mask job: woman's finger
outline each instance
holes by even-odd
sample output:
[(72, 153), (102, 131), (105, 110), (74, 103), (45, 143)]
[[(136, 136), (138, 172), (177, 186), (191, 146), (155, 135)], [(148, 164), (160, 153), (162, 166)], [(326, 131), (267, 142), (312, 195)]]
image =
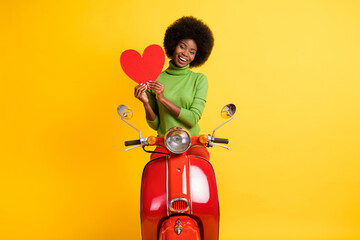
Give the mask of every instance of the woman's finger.
[(150, 82), (149, 85), (150, 89), (156, 91), (154, 90), (159, 90), (163, 89), (164, 86), (162, 86), (164, 85), (158, 82)]
[(146, 90), (146, 86), (145, 86), (141, 84), (139, 84), (139, 85), (135, 87), (135, 97), (138, 98), (140, 97), (142, 93)]

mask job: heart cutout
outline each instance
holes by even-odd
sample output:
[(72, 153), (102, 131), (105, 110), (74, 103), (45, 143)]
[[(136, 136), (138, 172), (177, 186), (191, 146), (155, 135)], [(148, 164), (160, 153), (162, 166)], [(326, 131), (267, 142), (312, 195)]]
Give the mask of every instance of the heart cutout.
[(144, 51), (142, 57), (136, 50), (130, 49), (125, 51), (121, 53), (120, 59), (120, 63), (122, 68), (126, 75), (139, 84), (142, 83), (146, 83), (149, 81), (155, 81), (160, 74), (163, 68), (165, 61), (165, 55), (163, 50), (161, 46), (155, 44), (147, 46)]

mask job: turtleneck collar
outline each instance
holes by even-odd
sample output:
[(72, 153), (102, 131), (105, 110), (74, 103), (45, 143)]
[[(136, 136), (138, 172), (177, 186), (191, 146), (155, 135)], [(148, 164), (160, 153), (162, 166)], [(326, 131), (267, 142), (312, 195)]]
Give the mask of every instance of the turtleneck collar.
[(184, 67), (180, 67), (182, 68), (176, 66), (172, 61), (169, 62), (169, 66), (166, 70), (166, 74), (167, 73), (171, 75), (185, 75), (190, 71), (189, 66), (189, 64)]

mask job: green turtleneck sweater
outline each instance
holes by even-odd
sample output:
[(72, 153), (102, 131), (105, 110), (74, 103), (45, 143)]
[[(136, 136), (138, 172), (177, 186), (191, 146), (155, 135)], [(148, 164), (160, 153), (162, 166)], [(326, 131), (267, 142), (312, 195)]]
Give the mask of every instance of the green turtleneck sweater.
[(200, 129), (198, 123), (205, 106), (207, 90), (208, 86), (207, 79), (203, 74), (193, 72), (189, 69), (189, 65), (182, 68), (179, 68), (171, 62), (170, 63), (169, 67), (158, 76), (157, 81), (164, 85), (164, 97), (171, 101), (173, 103), (181, 108), (180, 113), (178, 117), (173, 116), (159, 101), (157, 101), (155, 93), (151, 90), (147, 90), (147, 94), (149, 101), (149, 103), (156, 115), (156, 119), (152, 121), (147, 120), (150, 127), (157, 131), (159, 136), (163, 136), (170, 127), (179, 126), (188, 129), (191, 135), (199, 135)]

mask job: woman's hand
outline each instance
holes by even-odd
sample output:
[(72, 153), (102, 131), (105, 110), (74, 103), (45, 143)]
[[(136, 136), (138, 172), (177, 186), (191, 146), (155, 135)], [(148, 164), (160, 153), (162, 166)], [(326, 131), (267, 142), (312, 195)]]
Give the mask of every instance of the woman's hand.
[(150, 89), (154, 91), (156, 95), (156, 98), (159, 100), (163, 98), (164, 98), (163, 91), (164, 93), (164, 85), (156, 81), (150, 81), (148, 85)]
[(153, 82), (150, 81), (148, 87), (155, 92), (157, 100), (167, 108), (173, 116), (178, 117), (180, 113), (181, 109), (181, 108), (176, 105), (166, 98), (165, 98), (163, 94), (164, 90), (164, 85), (158, 82), (157, 81)]
[(149, 102), (148, 99), (146, 92), (145, 92), (147, 88), (145, 84), (139, 84), (139, 85), (135, 87), (135, 91), (134, 93), (135, 97), (141, 101), (141, 102), (145, 104)]

